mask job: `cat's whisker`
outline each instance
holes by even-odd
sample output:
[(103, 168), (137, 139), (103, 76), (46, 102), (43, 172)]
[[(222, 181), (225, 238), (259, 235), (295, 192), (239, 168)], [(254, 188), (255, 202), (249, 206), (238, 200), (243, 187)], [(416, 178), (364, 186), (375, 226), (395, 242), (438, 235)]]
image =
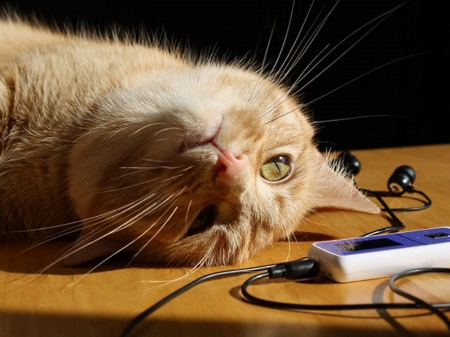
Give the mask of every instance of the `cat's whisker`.
[[(130, 203), (112, 211), (106, 212), (106, 213), (89, 218), (84, 219), (81, 227), (81, 221), (77, 221), (64, 224), (60, 225), (50, 226), (43, 228), (33, 230), (43, 230), (56, 229), (60, 227), (64, 227), (71, 226), (68, 228), (55, 234), (38, 241), (30, 247), (20, 253), (24, 253), (33, 249), (39, 246), (55, 240), (66, 237), (71, 234), (77, 233), (83, 228), (88, 228), (97, 227), (103, 223), (107, 223), (113, 219), (118, 217), (128, 212), (132, 208), (143, 202), (135, 202)], [(79, 225), (75, 228), (71, 228), (75, 225)], [(97, 232), (93, 231), (92, 236)], [(143, 201), (147, 201), (145, 198)], [(114, 224), (109, 226), (115, 226)]]
[(271, 123), (288, 115), (294, 112), (295, 111), (299, 110), (297, 108), (292, 110), (291, 110), (268, 121), (263, 124), (267, 125)]
[(123, 169), (139, 171), (153, 170), (162, 169), (173, 170), (183, 168), (183, 166), (169, 166), (159, 165), (155, 165), (153, 166), (132, 166), (134, 167), (126, 166), (120, 167), (120, 169)]
[[(139, 166), (133, 167), (121, 167), (118, 169), (124, 170), (128, 170), (131, 172), (127, 172), (112, 179), (114, 181), (120, 180), (131, 175), (140, 174), (144, 171), (149, 170), (147, 171), (154, 170), (155, 170), (159, 168), (166, 168), (170, 169), (181, 168), (184, 166), (174, 167), (155, 166), (157, 165), (153, 166), (147, 166), (137, 167)], [(185, 172), (189, 170), (192, 166), (188, 166), (180, 171)], [(152, 179), (148, 180), (146, 181), (148, 182), (155, 181)]]
[(320, 222), (312, 220), (310, 217), (305, 217), (307, 218), (303, 219), (303, 221), (306, 221), (315, 225), (316, 226), (325, 227), (326, 225)]
[(168, 182), (176, 180), (179, 178), (184, 176), (184, 173), (184, 172), (177, 175), (175, 175), (172, 177), (167, 178), (162, 180), (162, 182)]
[(157, 136), (164, 132), (169, 131), (181, 131), (179, 132), (183, 131), (178, 127), (169, 127), (159, 130), (153, 134), (155, 135), (153, 136)]
[[(97, 227), (103, 223), (107, 223), (121, 216), (132, 214), (130, 211), (155, 197), (159, 197), (159, 193), (155, 192), (144, 197), (140, 200), (136, 200), (132, 202), (115, 209), (83, 220), (83, 228)], [(70, 234), (78, 232), (81, 229), (79, 228), (74, 229), (70, 228), (66, 231), (60, 232), (38, 243), (42, 244), (52, 240), (66, 236)], [(72, 226), (76, 224), (81, 224), (81, 221), (74, 221), (76, 222), (67, 223), (62, 225), (58, 225), (44, 228), (38, 230), (44, 230), (53, 229), (57, 228), (62, 227)]]
[[(154, 204), (139, 211), (134, 217), (117, 227), (113, 226), (114, 230), (101, 236), (100, 238), (96, 238), (93, 240), (87, 239), (88, 244), (84, 244), (79, 247), (72, 247), (64, 257), (72, 255), (85, 248), (89, 245), (98, 241), (117, 231), (119, 231), (131, 226), (154, 210)], [(101, 265), (128, 248), (144, 236), (158, 224), (161, 219), (165, 216), (174, 203), (174, 200), (172, 203), (155, 222), (139, 235), (114, 253), (104, 259), (91, 269), (88, 273), (90, 273)], [(132, 262), (142, 251), (160, 232), (172, 218), (179, 206), (176, 206), (163, 224), (161, 224), (159, 228), (151, 237), (141, 249), (134, 254), (128, 264), (129, 266)], [(186, 187), (173, 196), (170, 196), (163, 201), (161, 203), (158, 207), (160, 207), (170, 200), (175, 199), (179, 195), (183, 193)]]
[[(337, 0), (330, 10), (313, 31), (313, 28), (319, 19), (323, 11), (320, 11), (316, 18), (306, 33), (304, 37), (300, 43), (296, 45), (298, 39), (298, 35), (285, 61), (279, 71), (282, 76), (277, 76), (282, 83), (300, 61), (307, 52), (326, 23), (339, 2)], [(314, 58), (314, 60), (328, 48), (328, 44), (318, 55)], [(312, 8), (311, 6), (308, 14), (305, 18), (303, 24), (305, 24), (310, 11)], [(307, 65), (304, 71), (311, 66)], [(300, 47), (301, 51), (299, 52)], [(312, 7), (313, 1), (311, 5)]]
[[(328, 46), (321, 50), (305, 68), (290, 88), (289, 92), (293, 91), (300, 92), (320, 76), (333, 65), (357, 44), (369, 34), (391, 14), (404, 4), (398, 6), (378, 16), (366, 23), (354, 31), (336, 45), (323, 56)], [(294, 53), (290, 50), (286, 59), (280, 68), (280, 72), (276, 76), (280, 82), (284, 81), (288, 75), (296, 66), (316, 37), (322, 28), (339, 1), (337, 1), (309, 38), (298, 55), (297, 52), (303, 44), (304, 39), (297, 46)], [(375, 22), (373, 26), (352, 44), (333, 61), (317, 74), (309, 81), (301, 87), (297, 88), (298, 84), (304, 79), (340, 46), (360, 31)], [(351, 80), (323, 95), (305, 104), (307, 106), (320, 99), (365, 76), (381, 68), (389, 65), (395, 62), (417, 55), (415, 54), (388, 62), (365, 73)], [(266, 125), (292, 112), (292, 110), (265, 123)], [(309, 15), (309, 11), (303, 23), (301, 31)], [(289, 58), (292, 59), (288, 62), (289, 68), (284, 65)], [(269, 115), (269, 110), (264, 113)], [(283, 102), (281, 101), (277, 104), (281, 105)], [(295, 41), (297, 44), (298, 35)], [(297, 55), (294, 60), (293, 55)]]
[(159, 163), (166, 164), (171, 162), (167, 160), (154, 159), (148, 158), (147, 158), (143, 158), (143, 162), (144, 161), (155, 163)]
[[(174, 195), (167, 196), (166, 198), (162, 200), (158, 200), (158, 202), (156, 202), (142, 209), (139, 209), (139, 213), (129, 220), (122, 224), (117, 227), (117, 231), (120, 231), (128, 227), (133, 224), (137, 221), (141, 220), (143, 216), (147, 215), (153, 211), (162, 207), (167, 203), (177, 197), (185, 191), (187, 187), (186, 186), (183, 188)], [(150, 226), (144, 233), (145, 235), (148, 231), (154, 227)], [(165, 215), (167, 212), (166, 210), (161, 217)], [(159, 228), (158, 232), (161, 230)], [(160, 219), (159, 217), (158, 222)]]
[(196, 264), (185, 273), (181, 276), (173, 279), (167, 280), (148, 280), (142, 281), (140, 282), (147, 283), (162, 283), (162, 285), (166, 285), (180, 281), (187, 278), (191, 275), (193, 274), (202, 267), (203, 267), (206, 260), (209, 256), (207, 252)]
[[(168, 217), (165, 222), (161, 224), (159, 228), (147, 241), (133, 256), (131, 260), (129, 261), (128, 266), (132, 263), (132, 262), (153, 240), (167, 224), (172, 218), (178, 209), (178, 206), (176, 206)], [(148, 231), (153, 227), (150, 227), (145, 231), (137, 238), (131, 243), (133, 243), (148, 233)], [(167, 211), (162, 214), (162, 216), (156, 221), (158, 221), (165, 215)]]
[[(153, 178), (155, 179), (150, 179), (133, 184), (128, 185), (117, 188), (110, 188), (106, 187), (103, 189), (97, 192), (98, 194), (105, 193), (110, 193), (132, 189), (136, 187), (141, 186), (147, 187), (148, 184), (159, 180), (158, 178)], [(136, 171), (134, 172), (130, 172), (114, 179), (115, 180), (120, 180), (120, 178), (123, 178), (129, 176), (133, 174), (140, 173)]]
[[(22, 68), (25, 79), (17, 78), (21, 91), (26, 92), (26, 84), (43, 89), (32, 102), (0, 83), (0, 96), (15, 99), (14, 104), (6, 104), (14, 120), (4, 128), (18, 133), (3, 150), (6, 164), (1, 163), (4, 208), (10, 208), (3, 219), (11, 219), (11, 224), (4, 224), (5, 232), (11, 227), (19, 229), (44, 227), (49, 223), (67, 223), (42, 229), (30, 236), (34, 239), (48, 235), (39, 244), (74, 234), (79, 234), (43, 272), (63, 260), (68, 265), (92, 263), (84, 277), (115, 257), (127, 252), (128, 265), (137, 260), (155, 263), (195, 265), (187, 275), (200, 267), (241, 262), (286, 235), (288, 259), (294, 249), (291, 224), (325, 200), (329, 206), (373, 211), (370, 202), (349, 183), (322, 160), (314, 140), (314, 128), (296, 90), (300, 91), (328, 69), (376, 27), (387, 15), (363, 25), (332, 48), (328, 45), (313, 57), (309, 58), (312, 49), (339, 0), (321, 10), (312, 0), (297, 33), (293, 32), (296, 4), (294, 0), (280, 50), (269, 60), (269, 48), (274, 34), (272, 30), (260, 69), (245, 61), (221, 62), (209, 56), (197, 60), (171, 45), (142, 45), (120, 40), (127, 35), (112, 31), (105, 37), (83, 42), (73, 36), (66, 37), (19, 23), (12, 27), (0, 23), (1, 35), (8, 34), (6, 41), (16, 39), (15, 29), (26, 34), (36, 34), (36, 41), (17, 40), (18, 49), (2, 54), (7, 56), (8, 78)], [(307, 64), (291, 86), (286, 83), (302, 62)], [(22, 47), (34, 58), (31, 65), (21, 56)], [(224, 152), (221, 158), (211, 143)], [(344, 198), (347, 191), (352, 195), (351, 201)], [(26, 193), (35, 189), (45, 193)], [(55, 202), (54, 195), (65, 196)]]
[(130, 134), (129, 137), (131, 137), (135, 136), (139, 133), (151, 127), (163, 125), (163, 123), (151, 123), (153, 124), (148, 124), (143, 126)]
[[(264, 53), (262, 61), (258, 71), (256, 72), (260, 75), (262, 75), (266, 70), (266, 64), (268, 55), (272, 41), (275, 30), (276, 24), (276, 19), (272, 27), (269, 37)], [(256, 54), (255, 57), (256, 59)]]
[[(129, 184), (125, 186), (118, 188), (107, 188), (97, 193), (111, 193), (135, 188), (142, 185), (145, 189), (151, 182), (159, 181), (164, 182), (170, 182), (177, 179), (181, 177), (188, 171), (195, 166), (191, 166), (187, 166), (183, 168), (183, 166), (175, 167), (158, 167), (165, 169), (175, 169), (182, 168), (179, 173), (173, 176), (161, 181), (162, 180), (158, 177), (152, 179), (148, 179), (134, 184)], [(152, 168), (148, 167), (142, 167), (142, 169), (137, 168), (135, 171), (129, 172), (115, 178), (113, 180), (120, 180), (120, 179), (131, 175), (140, 173), (146, 169), (150, 170), (157, 169), (157, 167)], [(164, 190), (164, 186), (160, 186), (160, 190)], [(125, 168), (126, 169), (135, 169), (135, 168), (129, 168)]]
[[(288, 53), (279, 69), (274, 77), (278, 79), (279, 78), (279, 74), (285, 72), (283, 71), (285, 64), (291, 62), (287, 60), (297, 53), (298, 49), (303, 43), (304, 39), (306, 38), (307, 34), (303, 37), (301, 42), (299, 44), (298, 40), (303, 33), (303, 30), (305, 26), (314, 4), (314, 0), (311, 3), (309, 8), (306, 14), (301, 27), (298, 32), (294, 41)], [(290, 26), (292, 22), (295, 4), (294, 0), (291, 10), (288, 27), (285, 34), (284, 44), (287, 38), (290, 33)]]
[[(123, 223), (118, 227), (112, 224), (106, 227), (114, 228), (112, 230), (98, 237), (96, 234), (104, 231), (105, 227), (103, 227), (97, 231), (92, 231), (89, 236), (84, 240), (73, 245), (64, 251), (66, 252), (60, 256), (60, 257), (40, 271), (41, 273), (70, 256), (77, 253), (91, 245), (103, 239), (116, 232), (133, 225), (134, 224), (148, 214), (151, 209), (151, 206), (142, 210), (132, 218)], [(105, 258), (88, 271), (83, 277), (91, 273), (100, 266), (119, 254), (124, 251), (133, 244), (149, 232), (167, 212), (167, 209), (156, 221), (138, 236), (116, 251)], [(176, 211), (177, 207), (175, 208), (167, 220), (157, 231), (152, 237), (153, 238), (161, 231)], [(141, 250), (132, 257), (132, 259), (129, 263), (134, 260), (137, 255)]]
[(342, 52), (331, 62), (324, 68), (320, 71), (311, 79), (300, 87), (298, 89), (297, 87), (299, 83), (305, 79), (305, 76), (300, 77), (293, 83), (293, 87), (295, 87), (297, 92), (301, 92), (310, 84), (314, 81), (337, 62), (360, 42), (385, 20), (396, 10), (404, 4), (401, 4), (397, 6), (367, 22), (351, 33), (337, 44), (317, 62), (315, 66), (313, 66), (311, 70), (315, 68), (319, 65), (338, 48), (342, 45), (348, 40), (359, 32), (364, 29), (369, 25), (373, 24), (366, 32)]
[[(97, 269), (102, 265), (110, 260), (125, 250), (136, 242), (144, 236), (150, 230), (157, 224), (155, 223), (161, 219), (159, 218), (156, 222), (145, 231), (125, 245), (121, 248), (117, 250), (103, 259), (88, 271), (83, 277)], [(142, 250), (137, 251), (128, 263), (127, 266), (129, 266), (136, 257)], [(163, 224), (157, 232), (151, 237), (153, 238), (161, 231), (165, 224)], [(176, 207), (172, 213), (173, 215), (176, 211)], [(141, 212), (145, 214), (145, 211)], [(170, 215), (169, 220), (171, 217)]]
[[(321, 61), (320, 59), (322, 56), (330, 46), (328, 43), (321, 51), (320, 50), (317, 54), (307, 65), (303, 67), (303, 71), (298, 75), (298, 78), (290, 88), (289, 93), (293, 91), (294, 91), (296, 84), (297, 83), (314, 71), (315, 68), (319, 65)], [(300, 56), (294, 60), (293, 61), (289, 69), (281, 79), (281, 80), (285, 80), (292, 70), (294, 70), (296, 66), (300, 61), (302, 56)]]
[(192, 200), (190, 200), (187, 207), (185, 219), (185, 228), (189, 228), (189, 224), (188, 217), (189, 219), (189, 214), (192, 204)]
[(305, 106), (308, 106), (321, 99), (331, 94), (352, 83), (376, 71), (392, 64), (409, 58), (414, 57), (425, 54), (426, 53), (418, 53), (406, 56), (387, 62), (368, 71), (350, 80), (339, 86), (320, 96), (309, 101), (304, 103)]
[(273, 65), (271, 70), (269, 71), (269, 75), (271, 75), (277, 67), (279, 60), (280, 60), (285, 47), (290, 30), (290, 27), (292, 23), (292, 19), (295, 5), (295, 0), (294, 0), (292, 6), (290, 14), (290, 17), (288, 21), (288, 25), (282, 44), (277, 57)]
[[(179, 174), (176, 176), (180, 176), (181, 173), (184, 173), (188, 171), (193, 168), (192, 164), (191, 166), (186, 166), (184, 169), (183, 166), (174, 167), (170, 166), (153, 166), (131, 167), (122, 167), (119, 169), (128, 170), (133, 170), (131, 171), (123, 174), (113, 179), (114, 181), (123, 179), (124, 178), (133, 175), (142, 173), (144, 171), (148, 171), (162, 169), (166, 169), (170, 170), (181, 169)], [(133, 187), (145, 184), (154, 181), (159, 180), (159, 178), (154, 178), (134, 185), (130, 185), (123, 188)]]
[(36, 232), (45, 231), (53, 229), (63, 228), (64, 227), (73, 226), (78, 224), (82, 221), (79, 220), (75, 220), (77, 221), (67, 222), (67, 223), (50, 226), (48, 226), (40, 228), (35, 228), (20, 230), (9, 230), (10, 233), (17, 233)]
[(352, 117), (342, 118), (331, 119), (320, 121), (315, 121), (311, 123), (314, 125), (318, 125), (326, 123), (338, 122), (343, 121), (347, 121), (360, 119), (375, 118), (402, 118), (400, 117), (402, 116), (377, 114), (378, 115), (368, 115)]

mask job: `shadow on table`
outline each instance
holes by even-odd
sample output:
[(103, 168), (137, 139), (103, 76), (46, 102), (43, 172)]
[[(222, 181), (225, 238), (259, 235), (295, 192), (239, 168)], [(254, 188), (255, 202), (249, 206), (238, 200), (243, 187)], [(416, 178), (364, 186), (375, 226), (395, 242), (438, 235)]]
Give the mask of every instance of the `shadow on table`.
[[(128, 337), (159, 336), (174, 336), (181, 337), (204, 336), (213, 336), (217, 337), (228, 336), (238, 337), (255, 336), (285, 337), (294, 336), (321, 336), (346, 337), (350, 336), (377, 337), (381, 336), (386, 337), (416, 336), (439, 337), (448, 336), (448, 333), (432, 331), (430, 326), (428, 331), (416, 331), (412, 332), (383, 329), (362, 329), (360, 322), (356, 328), (310, 325), (306, 322), (302, 322), (301, 315), (297, 324), (257, 323), (248, 322), (242, 323), (222, 323), (218, 321), (187, 321), (183, 322), (168, 320), (154, 320), (148, 319), (136, 327)], [(0, 337), (22, 337), (41, 336), (52, 337), (56, 336), (73, 337), (87, 337), (91, 336), (120, 337), (125, 327), (132, 318), (114, 318), (90, 316), (61, 315), (56, 313), (52, 314), (45, 314), (21, 312), (5, 312), (0, 310)]]
[[(125, 268), (129, 266), (130, 256), (125, 254), (117, 256), (98, 266), (98, 261), (85, 265), (77, 267), (68, 267), (58, 260), (63, 255), (65, 250), (72, 242), (60, 240), (37, 245), (18, 241), (14, 242), (0, 242), (0, 269), (9, 272), (24, 274), (42, 274), (65, 275), (83, 275), (87, 273), (94, 273)], [(328, 240), (333, 238), (324, 234), (305, 232), (300, 232), (295, 234), (293, 238), (295, 242)], [(160, 266), (150, 265), (137, 261), (133, 261), (130, 267), (150, 267), (162, 267)]]

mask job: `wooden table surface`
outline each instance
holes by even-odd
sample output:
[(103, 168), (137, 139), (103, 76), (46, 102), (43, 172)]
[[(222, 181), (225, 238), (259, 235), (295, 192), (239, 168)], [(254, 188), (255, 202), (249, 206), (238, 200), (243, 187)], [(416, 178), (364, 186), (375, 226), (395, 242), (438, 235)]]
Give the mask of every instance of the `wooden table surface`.
[[(382, 216), (340, 211), (322, 211), (309, 216), (303, 223), (295, 240), (278, 243), (243, 265), (192, 270), (185, 268), (156, 268), (136, 266), (125, 268), (121, 261), (114, 261), (89, 273), (89, 268), (70, 268), (57, 264), (42, 272), (42, 268), (52, 263), (65, 243), (57, 242), (27, 250), (27, 245), (16, 243), (0, 243), (0, 337), (55, 336), (71, 337), (92, 336), (119, 336), (129, 321), (137, 314), (168, 294), (198, 277), (215, 271), (273, 263), (304, 257), (312, 242), (328, 239), (354, 237), (389, 224)], [(305, 312), (271, 309), (249, 304), (240, 296), (240, 285), (251, 275), (242, 275), (203, 283), (170, 302), (139, 325), (132, 336), (353, 336), (449, 336), (448, 331), (442, 321), (425, 310), (388, 310)], [(413, 167), (417, 174), (415, 188), (424, 191), (433, 199), (433, 205), (427, 210), (397, 214), (409, 230), (450, 225), (450, 144), (414, 147), (355, 151), (362, 164), (362, 170), (357, 179), (360, 187), (375, 190), (386, 190), (387, 180), (397, 166), (407, 164)], [(293, 282), (281, 281), (257, 284), (251, 288), (253, 293), (268, 299), (291, 302), (324, 304), (339, 303), (406, 302), (389, 291), (386, 278), (342, 284), (319, 278), (311, 282)], [(428, 301), (450, 301), (450, 275), (427, 274), (400, 281), (401, 288), (411, 291)], [(417, 200), (409, 197), (389, 199), (390, 206), (398, 207), (418, 204)]]

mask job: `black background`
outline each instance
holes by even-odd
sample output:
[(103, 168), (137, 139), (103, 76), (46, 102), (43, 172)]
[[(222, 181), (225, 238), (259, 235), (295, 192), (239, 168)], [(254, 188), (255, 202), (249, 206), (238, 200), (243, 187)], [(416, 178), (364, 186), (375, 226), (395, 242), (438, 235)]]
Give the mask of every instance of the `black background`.
[[(394, 12), (375, 29), (322, 75), (302, 90), (303, 99), (307, 102), (314, 100), (347, 82), (386, 63), (399, 59), (403, 59), (377, 70), (318, 100), (311, 104), (314, 120), (319, 121), (342, 119), (346, 120), (318, 124), (318, 140), (322, 149), (353, 149), (443, 143), (450, 143), (449, 122), (445, 119), (449, 113), (448, 104), (448, 34), (445, 2), (433, 2), (422, 0), (410, 0)], [(9, 0), (8, 5), (20, 13), (27, 14), (33, 13), (45, 20), (76, 27), (81, 23), (102, 31), (114, 26), (157, 33), (165, 32), (168, 38), (197, 51), (207, 51), (213, 49), (217, 55), (226, 56), (230, 59), (246, 56), (261, 61), (273, 27), (274, 33), (268, 55), (270, 60), (275, 60), (282, 46), (293, 5), (292, 0), (257, 0), (253, 1), (237, 0), (190, 0), (94, 1)], [(337, 6), (306, 56), (291, 74), (290, 81), (294, 80), (321, 49), (328, 44), (334, 46), (362, 25), (393, 8), (402, 2), (389, 0), (371, 1), (342, 0)], [(291, 46), (311, 3), (309, 0), (297, 0), (293, 12), (293, 22), (290, 28), (291, 33), (286, 45)], [(324, 8), (326, 13), (337, 1), (315, 1), (313, 18)], [(347, 43), (329, 58), (328, 64), (364, 34), (360, 34)], [(366, 118), (346, 119), (362, 116), (379, 116)], [(320, 66), (314, 73), (319, 73), (325, 66)]]

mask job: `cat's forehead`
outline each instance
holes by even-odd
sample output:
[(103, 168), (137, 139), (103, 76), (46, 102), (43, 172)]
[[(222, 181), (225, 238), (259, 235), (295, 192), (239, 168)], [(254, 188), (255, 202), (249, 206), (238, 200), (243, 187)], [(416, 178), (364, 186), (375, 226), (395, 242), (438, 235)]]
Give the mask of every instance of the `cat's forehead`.
[(168, 75), (165, 86), (171, 87), (167, 90), (175, 93), (171, 98), (173, 103), (183, 102), (195, 108), (195, 105), (206, 105), (225, 113), (233, 110), (250, 111), (264, 117), (266, 124), (283, 115), (295, 114), (284, 119), (290, 119), (290, 123), (299, 120), (303, 121), (303, 116), (295, 116), (302, 112), (302, 107), (289, 93), (287, 88), (257, 72), (233, 66), (219, 65), (205, 65)]
[[(140, 74), (131, 81), (124, 83), (121, 89), (124, 93), (121, 97), (119, 104), (140, 113), (168, 114), (187, 123), (201, 124), (206, 120), (216, 120), (219, 115), (253, 125), (258, 125), (266, 130), (283, 128), (287, 132), (291, 129), (298, 131), (299, 126), (305, 135), (309, 136), (311, 127), (300, 103), (290, 95), (287, 88), (257, 72), (234, 66), (206, 64), (202, 65), (184, 67), (174, 70), (164, 70), (155, 74)], [(116, 101), (118, 97), (114, 95), (113, 100)]]

